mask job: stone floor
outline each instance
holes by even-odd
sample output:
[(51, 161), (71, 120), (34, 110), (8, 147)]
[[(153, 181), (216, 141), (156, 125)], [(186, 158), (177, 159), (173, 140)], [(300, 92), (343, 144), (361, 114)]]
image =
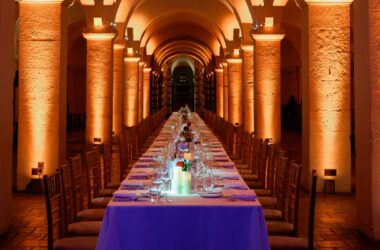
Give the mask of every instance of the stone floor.
[[(372, 243), (368, 240), (355, 229), (356, 225), (355, 218), (355, 196), (342, 194), (329, 195), (325, 194), (317, 194), (317, 201), (315, 231), (315, 238), (317, 249), (321, 249), (325, 250), (332, 249), (355, 249), (359, 250), (376, 249), (380, 249), (380, 243)], [(28, 250), (47, 249), (47, 234), (45, 212), (45, 205), (43, 196), (34, 194), (18, 193), (14, 193), (12, 205), (12, 224), (8, 232), (4, 235), (0, 237), (0, 249), (5, 250)], [(306, 237), (307, 233), (308, 203), (308, 196), (306, 192), (302, 192), (300, 204), (299, 223), (299, 232), (300, 236)]]
[[(355, 194), (317, 194), (315, 229), (315, 242), (318, 249), (356, 249), (360, 250), (375, 249), (380, 249), (380, 243), (372, 243), (356, 230), (356, 225), (355, 216), (356, 212), (355, 199)], [(47, 249), (47, 232), (45, 208), (45, 203), (43, 195), (13, 192), (12, 211), (12, 224), (7, 233), (0, 237), (0, 249), (5, 250)], [(303, 237), (307, 237), (308, 209), (309, 204), (307, 192), (303, 191), (301, 194), (299, 212), (299, 235)], [(301, 150), (300, 144), (301, 138), (299, 134), (295, 133), (283, 133), (283, 139), (291, 157), (299, 162), (301, 158), (300, 150)], [(72, 155), (83, 151), (83, 133), (70, 133), (68, 140), (68, 155)]]

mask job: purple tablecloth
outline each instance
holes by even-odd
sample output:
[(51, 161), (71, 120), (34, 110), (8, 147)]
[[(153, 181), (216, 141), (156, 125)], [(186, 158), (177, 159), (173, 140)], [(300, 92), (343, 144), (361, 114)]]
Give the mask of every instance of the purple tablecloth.
[[(136, 201), (122, 202), (111, 201), (106, 209), (97, 245), (97, 250), (254, 250), (269, 249), (267, 231), (262, 207), (258, 201), (230, 200), (224, 197), (216, 198), (203, 198), (196, 194), (189, 195), (170, 196), (171, 202), (167, 202), (164, 198), (160, 204), (152, 203), (147, 199), (141, 199)], [(197, 115), (198, 126), (207, 129)], [(236, 168), (221, 170), (238, 174)], [(165, 133), (168, 126), (164, 126), (161, 134)], [(173, 120), (169, 119), (166, 125), (170, 125)], [(240, 176), (239, 182), (244, 183)], [(153, 144), (151, 149), (157, 148)]]

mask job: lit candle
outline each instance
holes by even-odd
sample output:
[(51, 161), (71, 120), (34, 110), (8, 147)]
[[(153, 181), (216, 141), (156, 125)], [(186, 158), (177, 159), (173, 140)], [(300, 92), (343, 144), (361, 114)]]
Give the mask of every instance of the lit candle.
[(177, 166), (173, 168), (173, 172), (171, 184), (172, 188), (172, 191), (176, 194), (180, 194), (181, 192), (181, 181), (182, 167), (179, 167)]
[(189, 172), (182, 172), (181, 182), (182, 184), (182, 194), (190, 194), (191, 192), (191, 173)]
[(186, 152), (183, 154), (183, 158), (186, 160), (192, 160), (192, 153), (188, 152)]

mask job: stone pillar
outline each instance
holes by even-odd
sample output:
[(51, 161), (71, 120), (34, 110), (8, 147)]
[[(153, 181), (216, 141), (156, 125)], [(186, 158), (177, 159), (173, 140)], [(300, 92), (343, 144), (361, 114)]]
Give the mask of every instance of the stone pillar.
[(50, 174), (55, 172), (59, 162), (59, 148), (60, 108), (61, 87), (62, 39), (62, 27), (61, 23), (62, 19), (62, 1), (20, 1), (20, 8), (19, 67), (19, 110), (18, 159), (17, 188), (23, 190), (33, 176), (31, 174), (31, 169), (37, 167), (39, 162), (44, 162), (45, 169), (43, 173)]
[(216, 113), (219, 117), (223, 117), (224, 113), (223, 112), (223, 97), (224, 99), (223, 92), (223, 69), (221, 68), (217, 68), (219, 69), (215, 69), (216, 75)]
[[(307, 0), (308, 6), (309, 66), (309, 105), (310, 119), (309, 123), (310, 139), (309, 144), (310, 168), (316, 169), (319, 176), (324, 176), (324, 169), (336, 169), (336, 192), (351, 192), (351, 162), (350, 139), (351, 128), (350, 125), (350, 8), (349, 1), (343, 0), (333, 0), (319, 1), (319, 3), (313, 3), (316, 1)], [(318, 190), (322, 191), (323, 180), (318, 183)]]
[(121, 134), (123, 130), (123, 121), (124, 123), (123, 114), (123, 100), (124, 68), (124, 52), (125, 44), (114, 44), (114, 48), (113, 71), (113, 100), (112, 104), (113, 108), (112, 115), (113, 113), (112, 120), (112, 130), (116, 136)]
[(86, 144), (95, 144), (110, 141), (112, 129), (112, 92), (113, 44), (113, 40), (115, 36), (115, 33), (97, 33), (85, 33), (83, 34), (87, 41), (87, 64), (86, 87), (86, 136), (85, 134)]
[(128, 127), (132, 127), (138, 123), (138, 104), (139, 106), (138, 99), (139, 91), (138, 87), (139, 77), (139, 65), (140, 57), (127, 57), (124, 59), (125, 73), (125, 79), (124, 77), (125, 82), (123, 92), (123, 98), (124, 106), (123, 104), (124, 114), (124, 126)]
[(149, 116), (150, 112), (150, 86), (151, 72), (151, 68), (144, 68), (143, 71), (143, 112), (143, 119), (144, 119)]
[(15, 1), (0, 1), (0, 25), (0, 29), (3, 33), (0, 42), (0, 54), (2, 59), (0, 61), (0, 105), (1, 109), (0, 130), (0, 173), (0, 197), (1, 202), (0, 209), (0, 235), (6, 232), (10, 224), (10, 220), (11, 198), (12, 194), (11, 190), (12, 182), (12, 162), (13, 118), (13, 83), (15, 75), (15, 70), (14, 47), (15, 43), (14, 39), (15, 31)]
[(379, 9), (376, 5), (379, 1), (374, 0), (362, 1), (358, 0), (353, 2), (354, 8), (354, 18), (355, 80), (355, 118), (356, 182), (357, 222), (359, 230), (372, 240), (376, 241), (380, 240), (380, 149), (379, 141), (380, 139), (380, 120), (379, 116), (380, 112), (380, 52), (379, 48), (380, 40), (380, 22)]
[(227, 58), (228, 70), (228, 121), (234, 124), (237, 123), (241, 125), (243, 121), (243, 85), (242, 78), (243, 74), (242, 69), (242, 58)]
[(255, 74), (254, 105), (255, 111), (254, 126), (256, 135), (262, 138), (272, 138), (272, 143), (281, 143), (281, 70), (281, 41), (285, 36), (282, 34), (252, 34), (256, 42), (255, 51)]
[(228, 121), (228, 65), (225, 61), (225, 63), (222, 63), (223, 67), (223, 118)]
[(141, 122), (143, 119), (143, 95), (144, 77), (144, 71), (143, 71), (145, 63), (142, 61), (140, 61), (139, 64), (139, 75), (138, 99), (138, 122)]
[(243, 68), (244, 66), (243, 73), (243, 90), (244, 96), (243, 100), (244, 106), (243, 105), (244, 121), (244, 129), (250, 132), (254, 131), (254, 50), (253, 45), (241, 45), (243, 52)]

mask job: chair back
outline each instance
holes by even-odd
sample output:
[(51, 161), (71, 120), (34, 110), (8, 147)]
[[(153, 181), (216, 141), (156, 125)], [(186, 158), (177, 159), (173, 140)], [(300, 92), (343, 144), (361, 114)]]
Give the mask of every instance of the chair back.
[(282, 211), (283, 212), (282, 216), (284, 217), (285, 205), (285, 201), (286, 191), (285, 186), (286, 188), (286, 175), (288, 167), (289, 161), (290, 160), (286, 157), (280, 157), (279, 160), (276, 173), (276, 180), (275, 195), (277, 198), (277, 209)]
[(265, 188), (266, 177), (267, 171), (267, 160), (269, 144), (269, 140), (265, 139), (260, 147), (259, 159), (258, 172), (257, 174), (259, 183), (261, 183), (261, 187), (258, 188)]
[(102, 145), (102, 149), (103, 155), (102, 153), (103, 167), (103, 187), (106, 188), (107, 188), (109, 182), (110, 183), (112, 180), (112, 142), (104, 142)]
[(79, 155), (72, 157), (69, 158), (69, 164), (71, 180), (72, 189), (73, 205), (73, 212), (75, 215), (79, 212), (89, 207), (89, 202), (87, 195), (85, 195), (87, 192), (87, 184), (86, 179), (84, 175), (83, 170), (81, 155), (77, 154)]
[(64, 210), (62, 193), (61, 178), (59, 171), (51, 176), (44, 175), (43, 177), (44, 189), (46, 206), (48, 229), (48, 249), (53, 250), (53, 244), (54, 240), (59, 239), (64, 237), (64, 227), (65, 229), (64, 220)]
[(294, 232), (297, 233), (298, 231), (298, 211), (299, 199), (300, 181), (301, 175), (302, 165), (298, 164), (294, 161), (291, 161), (288, 175), (289, 177), (286, 190), (286, 205), (287, 203), (286, 209), (284, 214), (285, 216), (285, 221), (290, 223), (294, 225)]
[(250, 163), (249, 163), (251, 171), (253, 174), (258, 175), (260, 162), (260, 155), (262, 143), (263, 140), (262, 139), (257, 137), (258, 136), (253, 136), (251, 140), (252, 140), (251, 145), (250, 151), (251, 151)]
[(275, 157), (273, 163), (273, 168), (272, 170), (273, 174), (271, 179), (269, 175), (269, 184), (267, 185), (272, 185), (272, 196), (275, 197), (276, 197), (278, 192), (279, 192), (277, 187), (278, 175), (278, 174), (282, 175), (281, 174), (283, 175), (279, 177), (279, 182), (281, 178), (284, 179), (284, 174), (285, 169), (281, 169), (279, 168), (280, 164), (280, 158), (286, 156), (286, 151), (281, 149), (278, 149), (275, 154)]
[[(74, 214), (74, 211), (73, 206), (74, 202), (72, 188), (72, 184), (71, 177), (70, 168), (68, 163), (63, 163), (59, 168), (61, 175), (62, 191), (63, 199), (63, 203), (65, 210), (65, 215), (64, 219), (65, 221), (65, 225), (69, 225), (75, 221), (76, 214)], [(65, 229), (65, 235), (67, 235), (67, 231)]]
[(99, 162), (100, 156), (98, 152), (100, 152), (95, 149), (94, 150), (86, 151), (84, 152), (85, 166), (85, 173), (87, 185), (87, 195), (90, 202), (93, 198), (94, 198), (98, 197), (101, 187), (101, 177), (100, 160)]
[(314, 225), (315, 213), (316, 195), (317, 177), (316, 170), (313, 170), (312, 173), (312, 179), (310, 195), (309, 217), (308, 234), (308, 249), (310, 250), (314, 249)]
[(279, 145), (271, 144), (268, 149), (267, 172), (267, 176), (266, 179), (265, 188), (269, 189), (272, 193), (274, 192), (273, 187), (274, 189), (274, 182), (276, 162), (279, 152), (280, 147)]

